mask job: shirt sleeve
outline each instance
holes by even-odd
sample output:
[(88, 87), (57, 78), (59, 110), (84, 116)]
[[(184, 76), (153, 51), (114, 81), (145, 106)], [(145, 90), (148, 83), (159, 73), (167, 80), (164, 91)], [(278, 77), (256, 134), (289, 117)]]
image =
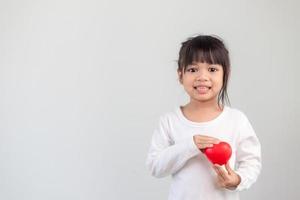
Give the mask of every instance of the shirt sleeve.
[(170, 135), (167, 119), (162, 116), (159, 121), (159, 123), (153, 134), (149, 150), (146, 161), (146, 166), (151, 173), (152, 176), (159, 178), (175, 173), (184, 166), (187, 161), (191, 158), (200, 153), (200, 151), (194, 142), (192, 137), (185, 138), (175, 143), (173, 141)]
[(243, 120), (240, 127), (239, 132), (239, 138), (237, 148), (237, 168), (236, 172), (241, 178), (241, 183), (237, 186), (236, 190), (241, 191), (247, 189), (256, 181), (259, 174), (261, 170), (261, 146), (259, 141), (247, 117), (243, 113)]

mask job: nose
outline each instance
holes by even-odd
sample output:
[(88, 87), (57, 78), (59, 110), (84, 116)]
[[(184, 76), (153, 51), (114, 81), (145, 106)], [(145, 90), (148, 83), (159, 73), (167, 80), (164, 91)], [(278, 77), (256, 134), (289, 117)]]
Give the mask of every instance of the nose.
[(199, 70), (196, 78), (197, 81), (207, 81), (208, 80), (208, 76), (206, 72), (204, 71), (206, 70)]

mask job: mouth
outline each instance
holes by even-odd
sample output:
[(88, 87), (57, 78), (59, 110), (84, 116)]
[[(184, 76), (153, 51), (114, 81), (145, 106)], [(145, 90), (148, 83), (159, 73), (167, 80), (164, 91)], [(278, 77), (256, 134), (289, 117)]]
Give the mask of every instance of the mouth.
[(201, 86), (195, 86), (194, 89), (205, 89), (208, 88), (206, 89), (211, 89), (211, 87)]
[(204, 94), (208, 92), (211, 88), (212, 87), (200, 86), (195, 86), (194, 89), (198, 91), (200, 94)]

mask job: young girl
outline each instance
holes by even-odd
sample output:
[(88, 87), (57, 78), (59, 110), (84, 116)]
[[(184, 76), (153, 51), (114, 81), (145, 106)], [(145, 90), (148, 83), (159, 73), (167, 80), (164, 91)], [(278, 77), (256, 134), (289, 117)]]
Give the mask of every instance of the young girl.
[[(260, 143), (247, 117), (242, 111), (225, 105), (224, 100), (229, 101), (227, 93), (227, 85), (230, 72), (230, 62), (228, 52), (222, 40), (214, 36), (200, 35), (183, 42), (179, 54), (178, 67), (178, 71), (179, 80), (187, 93), (190, 97), (190, 102), (183, 106), (178, 106), (171, 112), (165, 114), (160, 117), (158, 125), (154, 131), (146, 162), (147, 167), (153, 176), (158, 177), (172, 176), (172, 182), (169, 193), (169, 200), (235, 200), (239, 199), (238, 191), (247, 189), (256, 181), (261, 169), (261, 150)], [(224, 141), (230, 144), (232, 151), (231, 157), (225, 167), (211, 164), (202, 151), (206, 148), (218, 143)]]

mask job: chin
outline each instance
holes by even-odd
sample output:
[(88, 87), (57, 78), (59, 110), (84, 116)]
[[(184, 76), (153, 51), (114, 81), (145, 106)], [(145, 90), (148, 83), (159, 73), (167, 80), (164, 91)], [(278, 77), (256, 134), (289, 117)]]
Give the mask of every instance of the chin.
[(203, 101), (204, 102), (211, 101), (214, 99), (210, 97), (199, 97), (201, 98), (198, 97), (194, 97), (192, 98), (198, 101)]

